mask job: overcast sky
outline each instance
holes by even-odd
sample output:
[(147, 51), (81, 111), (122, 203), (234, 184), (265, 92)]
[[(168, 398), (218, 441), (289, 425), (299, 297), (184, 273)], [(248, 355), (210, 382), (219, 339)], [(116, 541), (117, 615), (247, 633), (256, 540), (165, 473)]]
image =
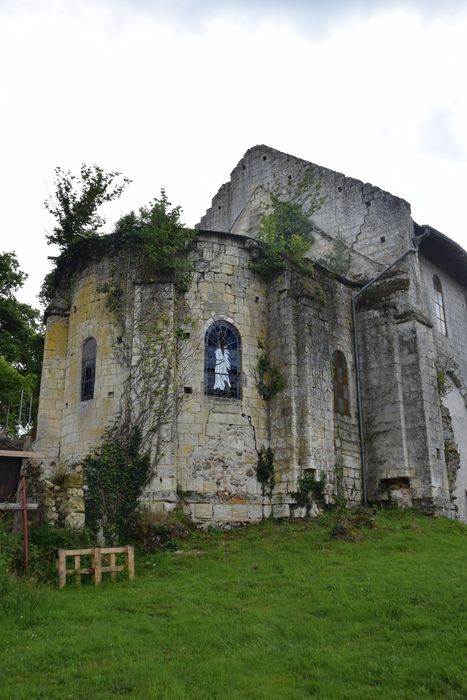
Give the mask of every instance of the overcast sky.
[(123, 172), (134, 181), (109, 214), (109, 226), (121, 214), (148, 203), (164, 186), (172, 202), (183, 206), (185, 223), (193, 226), (205, 212), (217, 190), (249, 147), (263, 143), (386, 189), (410, 202), (415, 221), (430, 224), (467, 248), (466, 202), (467, 166), (467, 0), (346, 1), (212, 0), (73, 0), (0, 0), (0, 250), (15, 250), (29, 279), (21, 298), (36, 306), (41, 280), (49, 268), (47, 256), (57, 252), (45, 245), (45, 232), (54, 226), (42, 204), (53, 191), (53, 167), (75, 170), (84, 162)]

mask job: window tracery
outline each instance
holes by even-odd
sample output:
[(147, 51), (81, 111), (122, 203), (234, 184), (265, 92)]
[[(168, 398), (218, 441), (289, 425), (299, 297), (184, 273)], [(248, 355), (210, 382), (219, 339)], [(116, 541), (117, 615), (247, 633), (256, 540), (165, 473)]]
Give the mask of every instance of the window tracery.
[(212, 324), (206, 332), (205, 341), (205, 394), (233, 398), (240, 398), (240, 366), (241, 344), (239, 332), (230, 324), (224, 321), (219, 321)]

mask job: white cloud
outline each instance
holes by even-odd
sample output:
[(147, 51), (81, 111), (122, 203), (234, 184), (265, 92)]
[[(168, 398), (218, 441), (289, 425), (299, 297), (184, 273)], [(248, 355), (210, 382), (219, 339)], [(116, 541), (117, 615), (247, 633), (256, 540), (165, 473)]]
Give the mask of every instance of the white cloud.
[[(355, 21), (338, 21), (328, 34), (317, 39), (276, 21), (274, 13), (263, 13), (261, 23), (250, 25), (205, 13), (202, 32), (184, 32), (150, 14), (104, 12), (104, 3), (75, 3), (71, 14), (68, 3), (50, 2), (14, 12), (0, 11), (0, 106), (4, 139), (0, 174), (2, 231), (1, 250), (17, 249), (23, 267), (32, 277), (28, 293), (37, 292), (51, 250), (45, 247), (43, 229), (53, 225), (42, 206), (56, 165), (77, 170), (82, 161), (125, 172), (135, 182), (111, 211), (112, 216), (147, 203), (164, 185), (171, 200), (184, 206), (186, 223), (196, 223), (209, 205), (211, 198), (249, 146), (262, 142), (380, 186), (412, 202), (415, 219), (438, 228), (467, 246), (463, 225), (462, 186), (467, 174), (467, 164), (459, 159), (454, 140), (467, 149), (467, 97), (463, 87), (467, 82), (466, 11), (454, 17), (431, 12), (429, 23), (413, 11), (375, 10), (386, 4), (372, 4), (372, 13)], [(297, 13), (304, 3), (294, 3)], [(337, 13), (340, 3), (330, 3)], [(368, 3), (354, 4), (360, 10)]]

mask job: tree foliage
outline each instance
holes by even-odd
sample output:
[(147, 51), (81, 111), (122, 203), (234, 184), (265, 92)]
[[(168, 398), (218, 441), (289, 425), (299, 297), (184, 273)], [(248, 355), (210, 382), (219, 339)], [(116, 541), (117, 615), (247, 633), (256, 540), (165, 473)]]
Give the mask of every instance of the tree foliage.
[(315, 170), (311, 167), (306, 170), (298, 183), (288, 185), (284, 192), (277, 183), (269, 193), (271, 198), (271, 205), (260, 221), (260, 228), (258, 239), (262, 245), (259, 259), (252, 263), (251, 267), (261, 274), (269, 276), (286, 269), (287, 262), (291, 262), (305, 271), (312, 272), (311, 263), (307, 262), (304, 257), (313, 242), (313, 226), (311, 219), (312, 214), (322, 206), (324, 198), (320, 196), (321, 180), (315, 177)]
[(78, 236), (96, 236), (105, 223), (105, 219), (98, 213), (99, 208), (104, 204), (120, 197), (125, 186), (130, 183), (129, 179), (116, 172), (107, 173), (99, 166), (82, 164), (79, 175), (63, 170), (59, 167), (55, 167), (55, 192), (54, 196), (45, 201), (45, 208), (57, 219), (53, 232), (47, 235), (48, 244), (57, 244), (63, 252)]
[(17, 300), (15, 294), (24, 283), (27, 275), (21, 271), (15, 253), (11, 252), (0, 253), (0, 423), (4, 426), (9, 405), (11, 414), (11, 427), (15, 424), (15, 406), (19, 404), (17, 398), (23, 390), (28, 396), (37, 395), (38, 391), (42, 357), (43, 341), (39, 311)]
[(116, 239), (130, 242), (141, 247), (147, 264), (155, 272), (173, 277), (178, 288), (183, 289), (187, 287), (191, 274), (192, 265), (186, 254), (196, 235), (196, 230), (185, 227), (181, 221), (181, 206), (172, 206), (163, 187), (159, 198), (155, 198), (147, 207), (141, 207), (137, 215), (134, 211), (123, 217), (117, 222), (114, 233)]

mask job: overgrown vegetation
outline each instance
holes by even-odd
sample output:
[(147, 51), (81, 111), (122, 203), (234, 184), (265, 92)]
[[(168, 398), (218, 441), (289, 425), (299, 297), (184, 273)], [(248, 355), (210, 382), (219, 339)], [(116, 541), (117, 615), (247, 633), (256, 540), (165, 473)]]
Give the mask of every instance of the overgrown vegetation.
[(164, 275), (174, 280), (177, 290), (186, 291), (191, 280), (192, 268), (192, 261), (187, 257), (187, 253), (197, 234), (196, 230), (185, 227), (181, 222), (181, 206), (172, 207), (163, 188), (159, 198), (155, 198), (148, 207), (141, 207), (138, 214), (134, 212), (122, 217), (116, 224), (113, 236), (118, 240), (142, 250), (146, 268), (151, 274)]
[[(74, 275), (89, 263), (110, 252), (115, 254), (121, 251), (136, 251), (146, 275), (173, 280), (178, 289), (186, 289), (191, 275), (191, 263), (186, 255), (197, 233), (181, 223), (181, 207), (173, 207), (164, 190), (147, 206), (123, 216), (116, 224), (113, 233), (101, 236), (101, 230), (105, 222), (100, 213), (101, 205), (119, 197), (130, 180), (117, 172), (107, 173), (97, 166), (82, 165), (79, 176), (56, 168), (55, 195), (44, 204), (57, 222), (52, 233), (47, 236), (48, 242), (58, 244), (61, 251), (51, 272), (46, 276), (41, 293), (41, 300), (46, 306), (52, 302), (59, 289), (64, 293), (73, 282)], [(116, 296), (119, 292), (118, 277), (116, 273), (114, 288), (108, 291)]]
[(298, 480), (297, 485), (297, 491), (290, 494), (295, 501), (297, 506), (305, 509), (306, 517), (309, 517), (312, 506), (316, 504), (322, 508), (325, 508), (325, 490), (326, 482), (325, 475), (323, 472), (319, 480), (315, 479), (314, 475), (305, 472)]
[(345, 276), (349, 270), (351, 262), (351, 252), (345, 243), (343, 237), (338, 235), (333, 242), (330, 250), (326, 255), (316, 261), (335, 274), (342, 276)]
[(441, 698), (463, 700), (467, 695), (467, 675), (461, 659), (465, 646), (466, 526), (452, 521), (397, 512), (381, 513), (362, 541), (349, 543), (329, 538), (329, 530), (316, 521), (294, 523), (266, 521), (260, 525), (227, 532), (196, 533), (178, 549), (136, 558), (136, 582), (75, 587), (71, 580), (63, 591), (37, 586), (34, 604), (17, 582), (19, 604), (0, 615), (0, 645), (3, 650), (0, 698), (26, 700), (37, 697), (105, 699), (120, 696), (132, 698), (222, 698), (227, 687), (231, 698), (297, 700), (305, 698), (366, 700), (370, 698), (416, 700)]
[(259, 354), (256, 366), (256, 384), (259, 394), (263, 400), (268, 401), (278, 393), (284, 390), (287, 384), (285, 376), (277, 366), (271, 363), (270, 359), (263, 349)]
[(52, 232), (46, 235), (48, 244), (57, 244), (62, 252), (66, 251), (79, 237), (94, 237), (99, 235), (99, 230), (105, 225), (105, 220), (99, 212), (101, 206), (120, 197), (124, 189), (131, 181), (117, 172), (106, 173), (100, 166), (82, 164), (79, 175), (74, 174), (59, 167), (55, 167), (55, 194), (44, 202), (45, 206), (56, 222)]
[(267, 491), (268, 497), (271, 497), (275, 485), (274, 466), (274, 453), (272, 449), (263, 445), (258, 452), (258, 457), (256, 469), (256, 476), (258, 481), (261, 485), (263, 498)]
[(437, 369), (437, 383), (438, 393), (441, 399), (448, 394), (450, 390), (450, 386), (447, 377), (447, 372), (443, 369)]
[(309, 275), (313, 275), (313, 267), (311, 262), (304, 257), (313, 241), (313, 225), (310, 219), (313, 213), (322, 206), (324, 198), (320, 196), (321, 180), (315, 176), (314, 169), (309, 167), (298, 184), (288, 186), (285, 191), (277, 185), (270, 191), (271, 206), (261, 219), (258, 239), (261, 244), (260, 254), (259, 258), (251, 263), (251, 268), (261, 274), (268, 277), (285, 270), (288, 262), (293, 264)]
[(138, 525), (139, 498), (144, 487), (152, 475), (149, 454), (141, 451), (141, 434), (137, 428), (133, 428), (127, 435), (115, 429), (105, 433), (100, 443), (93, 453), (87, 456), (83, 462), (86, 483), (85, 504), (86, 525), (97, 539), (108, 544), (124, 544), (134, 541)]

